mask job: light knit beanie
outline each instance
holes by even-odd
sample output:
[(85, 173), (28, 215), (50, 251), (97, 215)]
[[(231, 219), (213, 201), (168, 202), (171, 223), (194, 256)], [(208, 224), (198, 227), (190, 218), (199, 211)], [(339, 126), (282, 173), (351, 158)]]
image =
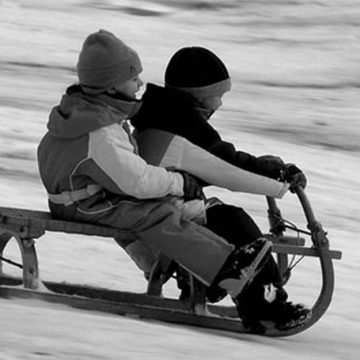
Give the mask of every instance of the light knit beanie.
[(142, 67), (140, 59), (137, 53), (113, 34), (105, 30), (101, 30), (88, 36), (85, 41), (80, 52), (77, 67), (79, 81), (85, 91), (92, 94), (100, 93), (110, 88), (115, 85), (126, 81), (136, 76), (142, 71)]
[(180, 49), (173, 55), (168, 64), (165, 73), (165, 86), (168, 87), (180, 89), (190, 94), (199, 99), (213, 96), (222, 95), (231, 88), (231, 81), (227, 70), (224, 64), (217, 55), (204, 47), (185, 47)]

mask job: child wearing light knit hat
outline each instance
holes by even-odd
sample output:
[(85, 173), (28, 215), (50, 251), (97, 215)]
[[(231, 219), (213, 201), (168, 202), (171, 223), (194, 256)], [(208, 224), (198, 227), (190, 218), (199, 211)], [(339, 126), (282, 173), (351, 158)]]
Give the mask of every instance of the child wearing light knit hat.
[(135, 93), (139, 90), (143, 83), (139, 76), (142, 70), (141, 62), (137, 53), (114, 35), (106, 30), (101, 30), (88, 36), (83, 45), (79, 57), (77, 68), (78, 78), (83, 91), (89, 94), (98, 94), (103, 92), (120, 93), (130, 98), (135, 98)]
[[(52, 216), (58, 219), (102, 225), (128, 231), (128, 235), (115, 240), (144, 273), (148, 275), (161, 252), (177, 261), (180, 257), (186, 268), (191, 269), (210, 283), (216, 274), (213, 269), (216, 261), (220, 268), (230, 254), (232, 249), (219, 238), (210, 233), (211, 240), (205, 236), (202, 228), (198, 230), (199, 225), (185, 222), (182, 217), (187, 218), (187, 208), (182, 204), (188, 200), (202, 212), (204, 205), (202, 198), (202, 189), (197, 180), (185, 172), (173, 171), (150, 165), (139, 155), (136, 142), (132, 136), (128, 122), (139, 110), (141, 103), (135, 96), (142, 84), (139, 74), (143, 70), (138, 54), (113, 34), (103, 29), (88, 36), (85, 40), (78, 58), (77, 69), (79, 83), (69, 86), (62, 96), (59, 104), (52, 108), (47, 126), (48, 130), (41, 140), (38, 149), (38, 161), (40, 176), (48, 194), (49, 206)], [(198, 257), (204, 257), (204, 252), (210, 255), (200, 269)], [(195, 248), (183, 254), (184, 242)], [(174, 243), (173, 249), (169, 249), (169, 241)], [(206, 250), (202, 251), (201, 244), (205, 244)], [(194, 228), (194, 235), (190, 234), (190, 228)], [(165, 230), (171, 227), (171, 235)], [(192, 255), (198, 251), (196, 258)], [(219, 254), (219, 243), (222, 248)]]

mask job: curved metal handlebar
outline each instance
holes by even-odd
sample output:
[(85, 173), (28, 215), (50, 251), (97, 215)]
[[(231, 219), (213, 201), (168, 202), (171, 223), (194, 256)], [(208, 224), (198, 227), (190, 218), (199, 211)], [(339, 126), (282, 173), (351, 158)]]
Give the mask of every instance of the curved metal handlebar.
[(295, 192), (297, 195), (300, 201), (304, 211), (308, 224), (316, 222), (314, 213), (313, 212), (305, 192), (303, 188), (298, 186), (297, 186), (295, 190)]
[[(307, 228), (311, 231), (313, 244), (315, 248), (324, 247), (329, 247), (329, 242), (323, 229), (321, 224), (316, 219), (307, 196), (303, 188), (297, 186), (295, 192), (298, 197), (304, 212), (305, 217), (307, 221)], [(269, 208), (269, 219), (272, 232), (276, 234), (276, 235), (284, 230), (283, 222), (282, 221), (279, 208), (277, 206), (275, 199), (271, 197), (267, 197), (267, 201)]]
[[(312, 316), (304, 325), (299, 328), (292, 329), (282, 336), (293, 335), (303, 331), (311, 326), (320, 319), (327, 309), (331, 301), (334, 288), (334, 272), (332, 260), (329, 254), (329, 242), (321, 225), (316, 219), (306, 194), (303, 188), (297, 187), (295, 190), (303, 209), (307, 222), (307, 226), (310, 230), (313, 247), (317, 252), (320, 262), (322, 274), (322, 287), (318, 297), (312, 308)], [(279, 209), (274, 198), (268, 197), (267, 198), (269, 209), (269, 220), (272, 232), (276, 235), (282, 234), (282, 232), (285, 228)], [(274, 337), (278, 334), (274, 333)]]

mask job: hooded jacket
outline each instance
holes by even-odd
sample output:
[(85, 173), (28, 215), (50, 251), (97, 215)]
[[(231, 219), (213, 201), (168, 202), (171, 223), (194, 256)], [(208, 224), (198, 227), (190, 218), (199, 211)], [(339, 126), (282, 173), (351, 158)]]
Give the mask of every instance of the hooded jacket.
[(48, 131), (38, 147), (38, 161), (41, 178), (49, 194), (59, 194), (85, 188), (89, 185), (99, 185), (101, 190), (85, 199), (66, 206), (48, 202), (53, 216), (63, 219), (94, 223), (126, 230), (120, 239), (116, 239), (143, 272), (149, 273), (159, 252), (176, 261), (195, 275), (206, 284), (211, 284), (220, 269), (234, 248), (215, 234), (193, 221), (188, 220), (191, 216), (191, 210), (203, 211), (203, 201), (197, 200), (185, 202), (179, 197), (183, 197), (183, 178), (181, 174), (147, 164), (137, 153), (136, 146), (125, 121), (138, 111), (139, 103), (135, 101), (131, 102), (105, 95), (85, 95), (79, 86), (71, 86), (63, 97), (60, 104), (52, 110), (48, 124)]
[[(126, 199), (147, 199), (163, 197), (170, 194), (177, 196), (183, 196), (183, 179), (181, 174), (169, 172), (163, 169), (149, 165), (137, 154), (136, 145), (131, 136), (126, 120), (139, 110), (140, 103), (136, 101), (126, 101), (122, 99), (105, 95), (89, 96), (82, 92), (80, 86), (74, 85), (68, 89), (60, 104), (51, 111), (48, 124), (48, 131), (41, 141), (38, 150), (38, 161), (41, 178), (49, 194), (59, 194), (65, 191), (72, 191), (85, 188), (89, 185), (98, 184), (102, 190), (89, 198), (78, 203), (77, 210), (86, 213), (97, 213), (113, 207), (120, 201)], [(50, 209), (54, 211), (57, 207), (50, 202)]]

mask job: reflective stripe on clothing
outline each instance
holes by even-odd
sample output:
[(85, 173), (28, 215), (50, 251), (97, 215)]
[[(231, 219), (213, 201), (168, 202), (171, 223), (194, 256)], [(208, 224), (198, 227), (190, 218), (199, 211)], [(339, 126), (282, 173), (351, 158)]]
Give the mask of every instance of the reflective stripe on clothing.
[(59, 194), (48, 194), (48, 198), (52, 203), (67, 206), (71, 205), (75, 202), (86, 199), (92, 196), (102, 190), (102, 187), (96, 184), (93, 184), (89, 185), (85, 188), (77, 190), (69, 191), (65, 191)]

